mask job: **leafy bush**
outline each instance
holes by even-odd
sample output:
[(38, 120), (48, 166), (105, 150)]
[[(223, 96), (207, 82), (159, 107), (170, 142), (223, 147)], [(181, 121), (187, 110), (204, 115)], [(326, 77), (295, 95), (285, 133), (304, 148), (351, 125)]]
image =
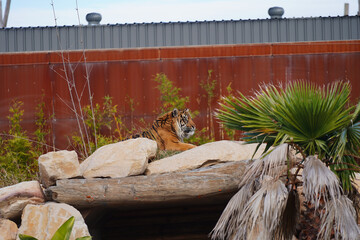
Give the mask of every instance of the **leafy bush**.
[(85, 142), (78, 134), (74, 134), (71, 138), (73, 147), (78, 153), (80, 157), (84, 159), (92, 153), (97, 149), (105, 145), (120, 141), (125, 136), (131, 133), (135, 129), (131, 128), (127, 128), (122, 119), (121, 115), (118, 115), (118, 110), (117, 105), (113, 105), (112, 97), (108, 96), (105, 96), (102, 105), (96, 103), (92, 110), (90, 105), (87, 105), (82, 109), (84, 114), (84, 122), (87, 129), (85, 129), (89, 136), (86, 138)]
[[(180, 95), (181, 88), (176, 87), (172, 81), (163, 73), (158, 73), (154, 79), (158, 84), (156, 88), (160, 91), (160, 97), (161, 105), (160, 112), (165, 113), (171, 111), (175, 108), (180, 109), (186, 108), (186, 104), (190, 103), (190, 99), (188, 96), (184, 97)], [(212, 71), (209, 69), (209, 76), (207, 80), (202, 82), (201, 85), (204, 89), (206, 91), (206, 95), (203, 96), (207, 98), (208, 104), (210, 101), (209, 118), (209, 122), (210, 126), (204, 128), (196, 131), (194, 135), (188, 139), (185, 139), (186, 142), (192, 143), (196, 145), (200, 145), (214, 140), (213, 126), (211, 114), (211, 103), (214, 97), (214, 89), (216, 85), (216, 80), (211, 80), (211, 75)], [(194, 120), (199, 113), (198, 110), (191, 109), (191, 115)]]
[(180, 94), (181, 88), (176, 87), (172, 81), (163, 73), (159, 73), (155, 75), (154, 81), (158, 83), (158, 84), (156, 88), (160, 91), (160, 100), (162, 104), (162, 105), (160, 109), (161, 114), (166, 113), (173, 110), (175, 108), (179, 109), (183, 109), (187, 106), (186, 105), (190, 101), (188, 96), (184, 97), (183, 98)]
[(32, 142), (28, 136), (26, 131), (23, 130), (20, 124), (21, 123), (24, 112), (22, 108), (24, 102), (18, 101), (14, 101), (9, 109), (10, 115), (8, 116), (10, 128), (8, 132), (1, 134), (0, 139), (0, 185), (5, 186), (18, 183), (18, 182), (36, 179), (38, 170), (37, 160), (39, 153), (37, 150), (38, 146)]

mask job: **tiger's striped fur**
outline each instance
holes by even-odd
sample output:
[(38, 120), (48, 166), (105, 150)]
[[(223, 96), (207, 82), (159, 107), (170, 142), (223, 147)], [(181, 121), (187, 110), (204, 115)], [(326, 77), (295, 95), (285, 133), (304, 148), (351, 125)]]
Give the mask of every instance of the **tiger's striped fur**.
[(151, 139), (156, 141), (160, 150), (172, 150), (183, 151), (197, 147), (193, 144), (183, 143), (183, 138), (188, 138), (194, 134), (196, 128), (194, 123), (191, 117), (188, 109), (180, 111), (175, 108), (174, 110), (167, 113), (157, 118), (153, 123), (150, 129), (137, 134), (132, 135), (132, 136), (128, 138), (137, 138), (142, 137)]

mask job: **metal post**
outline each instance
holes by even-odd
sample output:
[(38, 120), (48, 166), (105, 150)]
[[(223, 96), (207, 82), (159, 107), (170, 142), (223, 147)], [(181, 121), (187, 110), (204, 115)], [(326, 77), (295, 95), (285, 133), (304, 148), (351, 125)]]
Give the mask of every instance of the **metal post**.
[(349, 16), (349, 3), (345, 3), (344, 6), (344, 16)]

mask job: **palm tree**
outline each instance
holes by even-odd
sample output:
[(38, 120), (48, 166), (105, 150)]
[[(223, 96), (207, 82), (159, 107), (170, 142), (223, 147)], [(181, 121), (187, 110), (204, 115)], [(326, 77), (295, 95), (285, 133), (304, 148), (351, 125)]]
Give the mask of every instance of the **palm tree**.
[(239, 186), (239, 190), (229, 202), (217, 224), (211, 233), (212, 239), (291, 239), (299, 223), (300, 207), (298, 190), (301, 185), (307, 211), (314, 211), (313, 217), (318, 217), (320, 221), (315, 232), (315, 236), (306, 236), (306, 239), (359, 239), (360, 231), (355, 220), (356, 213), (352, 202), (347, 195), (352, 189), (351, 181), (360, 168), (356, 161), (359, 156), (360, 140), (360, 102), (356, 105), (351, 105), (349, 100), (351, 89), (350, 83), (344, 82), (337, 82), (321, 87), (313, 83), (302, 81), (294, 81), (281, 86), (268, 85), (262, 86), (251, 98), (239, 93), (239, 97), (230, 96), (226, 97), (218, 110), (217, 117), (226, 127), (244, 132), (242, 139), (249, 143), (268, 144), (261, 158), (253, 161)]

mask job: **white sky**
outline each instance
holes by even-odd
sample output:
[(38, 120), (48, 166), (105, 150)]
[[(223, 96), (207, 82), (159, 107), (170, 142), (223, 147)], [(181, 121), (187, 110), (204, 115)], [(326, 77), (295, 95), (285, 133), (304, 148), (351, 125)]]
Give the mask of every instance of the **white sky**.
[[(157, 22), (164, 22), (218, 20), (261, 19), (270, 18), (267, 12), (270, 7), (276, 6), (280, 6), (285, 9), (285, 13), (283, 17), (289, 18), (298, 17), (341, 16), (344, 14), (344, 3), (350, 3), (350, 8), (349, 15), (356, 15), (358, 11), (358, 0), (103, 0), (99, 1), (91, 0), (78, 0), (80, 19), (80, 24), (87, 24), (85, 17), (88, 12), (98, 12), (102, 14), (102, 19), (101, 24)], [(53, 13), (51, 5), (51, 0), (12, 0), (8, 22), (8, 27), (49, 26), (55, 26)], [(75, 25), (79, 24), (76, 9), (76, 0), (53, 0), (55, 8), (57, 21), (59, 26), (66, 25)], [(4, 10), (6, 0), (2, 0)]]

